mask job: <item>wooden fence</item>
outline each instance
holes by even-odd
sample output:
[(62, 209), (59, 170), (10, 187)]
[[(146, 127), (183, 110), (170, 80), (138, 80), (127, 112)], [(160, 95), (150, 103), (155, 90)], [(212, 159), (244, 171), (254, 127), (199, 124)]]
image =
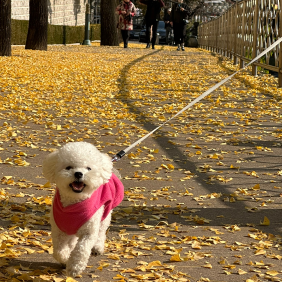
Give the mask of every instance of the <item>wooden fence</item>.
[[(199, 26), (198, 33), (198, 38), (199, 46), (206, 49), (234, 59), (234, 64), (240, 63), (240, 67), (243, 67), (245, 62), (248, 62), (266, 49), (280, 37), (282, 36), (282, 0), (244, 0), (235, 4), (231, 7), (221, 16)], [(278, 82), (280, 87), (282, 87), (282, 42), (252, 66), (252, 74), (257, 76), (257, 68), (261, 67), (278, 73)]]

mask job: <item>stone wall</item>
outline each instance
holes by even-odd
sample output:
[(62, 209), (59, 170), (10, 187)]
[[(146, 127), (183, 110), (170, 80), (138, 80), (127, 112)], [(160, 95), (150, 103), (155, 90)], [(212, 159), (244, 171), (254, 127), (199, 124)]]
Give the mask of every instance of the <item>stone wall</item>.
[[(55, 25), (78, 26), (85, 25), (85, 5), (87, 0), (48, 0), (48, 20), (50, 24)], [(11, 0), (12, 6), (12, 19), (25, 20), (29, 20), (29, 0)]]

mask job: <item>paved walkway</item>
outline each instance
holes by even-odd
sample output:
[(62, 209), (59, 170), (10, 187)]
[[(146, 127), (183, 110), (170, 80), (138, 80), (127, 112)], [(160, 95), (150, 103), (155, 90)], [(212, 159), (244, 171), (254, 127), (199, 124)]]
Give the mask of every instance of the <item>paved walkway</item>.
[[(124, 201), (114, 212), (104, 255), (91, 258), (84, 274), (74, 280), (83, 282), (130, 281), (282, 281), (281, 261), (282, 255), (282, 231), (281, 210), (282, 206), (281, 123), (281, 91), (275, 87), (275, 79), (267, 74), (253, 79), (246, 70), (220, 89), (162, 128), (114, 165), (120, 171), (126, 191)], [(52, 257), (52, 247), (48, 218), (54, 186), (46, 184), (41, 172), (42, 161), (47, 153), (69, 141), (83, 140), (93, 143), (101, 150), (112, 155), (125, 148), (187, 105), (191, 101), (235, 69), (230, 62), (206, 51), (187, 48), (185, 52), (177, 52), (174, 47), (160, 46), (155, 50), (144, 49), (145, 45), (131, 43), (129, 49), (114, 47), (101, 47), (91, 46), (50, 46), (47, 52), (26, 51), (23, 47), (13, 47), (13, 57), (0, 59), (0, 156), (1, 160), (0, 213), (0, 281), (55, 281), (67, 281), (64, 272)]]

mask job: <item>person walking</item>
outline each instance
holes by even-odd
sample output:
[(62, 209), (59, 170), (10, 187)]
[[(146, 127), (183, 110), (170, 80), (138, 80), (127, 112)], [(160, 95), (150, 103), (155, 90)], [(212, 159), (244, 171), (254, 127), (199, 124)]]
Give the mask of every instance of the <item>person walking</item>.
[(163, 1), (161, 0), (140, 0), (140, 4), (148, 5), (147, 6), (147, 10), (145, 15), (146, 29), (146, 38), (147, 44), (146, 48), (150, 48), (150, 40), (152, 43), (152, 49), (155, 49), (155, 43), (156, 41), (158, 24), (160, 19), (160, 14), (161, 8), (165, 6)]
[(131, 19), (135, 16), (136, 12), (136, 8), (134, 4), (129, 0), (123, 0), (117, 7), (115, 12), (119, 15), (117, 29), (118, 27), (121, 31), (122, 36), (124, 44), (124, 48), (128, 48), (128, 43), (130, 30), (134, 29), (133, 28), (133, 19)]
[(164, 13), (164, 18), (166, 33), (166, 43), (169, 44), (169, 35), (171, 34), (172, 28), (170, 17), (171, 15), (171, 8), (168, 8), (165, 14)]
[(185, 41), (186, 33), (186, 29), (188, 22), (189, 7), (184, 3), (183, 4), (183, 0), (178, 0), (178, 3), (174, 3), (172, 7), (171, 16), (171, 22), (173, 27), (174, 33), (174, 40), (177, 46), (177, 51), (181, 51), (179, 50), (185, 51), (184, 45)]

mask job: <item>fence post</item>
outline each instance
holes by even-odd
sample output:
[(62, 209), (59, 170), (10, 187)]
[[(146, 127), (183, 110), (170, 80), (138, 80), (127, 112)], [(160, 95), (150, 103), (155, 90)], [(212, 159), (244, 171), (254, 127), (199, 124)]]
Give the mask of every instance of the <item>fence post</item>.
[(232, 16), (232, 10), (233, 8), (231, 7), (228, 12), (229, 20), (229, 31), (230, 33), (228, 43), (229, 41), (229, 47), (228, 45), (229, 53), (229, 58), (232, 59), (232, 54), (233, 38), (233, 30), (234, 30), (233, 26), (233, 22), (234, 20)]
[(211, 21), (211, 52), (213, 52), (214, 44), (214, 24), (212, 19)]
[(210, 48), (210, 42), (209, 44), (210, 38), (210, 26), (209, 22), (206, 22), (206, 39), (207, 37), (206, 44), (206, 50), (208, 50), (209, 52)]
[(225, 29), (225, 36), (226, 48), (226, 52), (225, 56), (228, 57), (229, 55), (229, 37), (230, 39), (229, 34), (229, 23), (228, 14), (229, 14), (227, 10), (225, 13), (226, 14), (225, 19), (226, 26)]
[[(279, 62), (278, 79), (278, 83), (279, 87), (282, 87), (282, 43), (280, 43), (279, 56)], [(281, 27), (282, 19), (282, 0), (280, 0), (280, 4), (279, 19), (280, 24), (279, 27), (279, 37), (282, 37), (282, 25)]]
[(220, 45), (221, 51), (221, 55), (224, 56), (224, 20), (222, 15), (221, 17), (221, 27), (220, 34), (221, 38)]
[(216, 19), (215, 25), (216, 37), (216, 41), (215, 39), (216, 43), (216, 48), (215, 49), (216, 53), (219, 53), (218, 42), (218, 32), (219, 34), (218, 27), (219, 29), (218, 23), (219, 19)]
[(226, 50), (227, 48), (226, 41), (227, 43), (226, 38), (226, 13), (225, 13), (222, 18), (222, 27), (223, 25), (222, 34), (222, 42), (223, 42), (222, 46), (223, 52), (223, 56), (226, 56)]
[[(259, 5), (259, 1), (262, 1), (260, 0), (256, 0), (255, 6), (254, 17), (254, 26), (253, 33), (254, 31), (253, 38), (253, 44), (252, 59), (254, 59), (257, 55), (258, 50), (257, 49), (257, 40), (258, 22)], [(252, 66), (252, 75), (257, 76), (257, 67), (254, 63)]]
[(214, 38), (213, 43), (213, 52), (216, 52), (216, 21), (217, 20), (213, 19), (213, 40)]
[(225, 12), (226, 13), (226, 17), (225, 19), (226, 23), (226, 27), (225, 31), (226, 30), (225, 34), (226, 40), (225, 38), (226, 42), (226, 57), (229, 57), (230, 53), (230, 45), (231, 47), (230, 40), (230, 35), (229, 31), (230, 33), (229, 25), (230, 27), (230, 23), (229, 19), (230, 20), (229, 16), (230, 10)]
[(237, 40), (238, 24), (238, 20), (237, 16), (238, 10), (238, 2), (236, 2), (235, 11), (235, 17), (234, 34), (234, 43), (233, 41), (234, 45), (234, 63), (232, 64), (237, 65), (238, 63), (237, 50)]
[(245, 28), (244, 30), (245, 22), (245, 15), (246, 5), (246, 1), (244, 1), (243, 4), (243, 8), (242, 25), (242, 37), (240, 57), (240, 68), (243, 68), (244, 66), (244, 60), (242, 59), (244, 56), (244, 42)]
[(222, 16), (221, 14), (222, 21), (222, 25), (221, 23), (222, 28), (221, 33), (222, 34), (221, 41), (222, 45), (221, 43), (222, 47), (222, 56), (225, 56), (226, 43), (225, 40), (226, 39), (225, 34), (225, 26), (226, 28), (225, 21), (225, 14), (223, 14)]

